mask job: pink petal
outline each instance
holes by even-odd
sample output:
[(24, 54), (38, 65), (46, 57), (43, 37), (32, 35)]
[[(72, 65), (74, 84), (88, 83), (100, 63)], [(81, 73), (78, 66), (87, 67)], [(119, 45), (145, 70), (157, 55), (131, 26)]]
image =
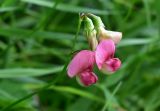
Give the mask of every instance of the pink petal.
[(108, 73), (112, 73), (116, 71), (120, 68), (121, 64), (121, 61), (117, 58), (113, 58), (108, 60), (104, 63), (106, 64), (103, 64), (103, 66), (102, 71)]
[(89, 86), (96, 83), (98, 79), (98, 77), (96, 76), (97, 75), (92, 72), (85, 71), (85, 72), (80, 73), (77, 78), (79, 83), (84, 86)]
[(83, 50), (81, 51), (74, 56), (74, 57), (68, 66), (68, 70), (67, 72), (69, 77), (73, 77), (78, 74), (84, 71), (85, 70), (92, 70), (93, 66), (95, 62), (94, 52), (87, 50)]
[(115, 52), (115, 46), (114, 42), (110, 39), (106, 39), (108, 40), (102, 40), (97, 47), (95, 53), (96, 62), (99, 69), (101, 69), (103, 64), (104, 64), (106, 60), (113, 57)]

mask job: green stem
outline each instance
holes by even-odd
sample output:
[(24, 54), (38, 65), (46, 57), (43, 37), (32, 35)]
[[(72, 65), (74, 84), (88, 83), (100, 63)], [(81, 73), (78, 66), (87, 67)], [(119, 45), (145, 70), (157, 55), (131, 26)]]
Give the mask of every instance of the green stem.
[(14, 40), (13, 39), (9, 39), (9, 42), (7, 47), (5, 51), (4, 52), (4, 56), (3, 54), (4, 57), (2, 65), (3, 69), (4, 68), (8, 67), (10, 60), (10, 56), (12, 52), (13, 51), (11, 51), (14, 43), (13, 42)]
[(144, 5), (146, 14), (146, 19), (148, 27), (152, 26), (151, 25), (151, 14), (149, 4), (147, 0), (143, 0)]
[(76, 43), (78, 36), (81, 26), (82, 20), (80, 15), (79, 13), (78, 24), (78, 25), (75, 37), (74, 36), (73, 44), (72, 48), (71, 53), (74, 51)]

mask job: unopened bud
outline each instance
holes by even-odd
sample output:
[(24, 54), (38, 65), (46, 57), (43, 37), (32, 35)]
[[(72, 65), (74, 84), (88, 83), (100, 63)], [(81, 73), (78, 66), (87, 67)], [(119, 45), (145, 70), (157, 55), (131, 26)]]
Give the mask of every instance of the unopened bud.
[(117, 44), (120, 42), (120, 41), (122, 37), (122, 33), (120, 32), (114, 31), (110, 31), (106, 30), (103, 28), (101, 28), (99, 36), (99, 41), (106, 39), (112, 39), (116, 45)]
[(93, 21), (93, 23), (97, 32), (97, 36), (99, 41), (106, 39), (112, 39), (113, 40), (115, 44), (119, 43), (122, 37), (122, 33), (121, 32), (111, 31), (106, 30), (102, 21), (101, 18), (97, 16), (92, 14), (88, 14), (88, 15)]
[(98, 42), (96, 36), (96, 29), (95, 31), (94, 26), (91, 19), (87, 17), (85, 17), (84, 20), (84, 28), (85, 36), (86, 36), (90, 46), (92, 50), (95, 50), (98, 44)]

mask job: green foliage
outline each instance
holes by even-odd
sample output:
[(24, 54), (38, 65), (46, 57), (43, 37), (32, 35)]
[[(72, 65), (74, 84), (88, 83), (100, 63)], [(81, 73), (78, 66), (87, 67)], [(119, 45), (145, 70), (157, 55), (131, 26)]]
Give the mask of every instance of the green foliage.
[[(160, 7), (159, 0), (155, 1), (155, 0), (115, 0), (1, 0), (0, 3), (0, 80), (0, 111), (160, 111), (160, 64), (159, 62), (160, 58)], [(103, 74), (95, 68), (95, 73), (99, 75), (99, 80), (97, 84), (90, 87), (83, 87), (78, 84), (75, 79), (71, 79), (66, 76), (66, 69), (69, 61), (76, 51), (84, 49), (89, 49), (88, 45), (83, 34), (83, 26), (80, 30), (79, 12), (89, 12), (97, 15), (101, 17), (107, 29), (123, 32), (123, 39), (117, 46), (116, 56), (122, 60), (122, 68), (112, 75), (108, 76)]]

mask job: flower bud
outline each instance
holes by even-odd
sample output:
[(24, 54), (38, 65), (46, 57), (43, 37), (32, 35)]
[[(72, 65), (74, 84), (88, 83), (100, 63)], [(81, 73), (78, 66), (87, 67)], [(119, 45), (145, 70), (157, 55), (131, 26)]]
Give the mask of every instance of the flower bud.
[(104, 25), (100, 17), (97, 16), (92, 14), (88, 14), (89, 18), (90, 16), (93, 21), (93, 23), (97, 32), (98, 40), (100, 41), (106, 39), (112, 39), (113, 40), (115, 44), (119, 43), (122, 37), (122, 33), (121, 32), (111, 31), (106, 30)]
[(120, 41), (122, 37), (122, 33), (121, 32), (111, 31), (106, 30), (103, 28), (101, 28), (99, 36), (99, 41), (106, 39), (112, 39), (116, 45), (117, 44), (120, 42)]
[(87, 17), (85, 17), (84, 20), (84, 28), (85, 36), (86, 36), (90, 46), (92, 50), (95, 50), (98, 44), (98, 42), (96, 36), (96, 29), (95, 31), (94, 26), (91, 19)]

